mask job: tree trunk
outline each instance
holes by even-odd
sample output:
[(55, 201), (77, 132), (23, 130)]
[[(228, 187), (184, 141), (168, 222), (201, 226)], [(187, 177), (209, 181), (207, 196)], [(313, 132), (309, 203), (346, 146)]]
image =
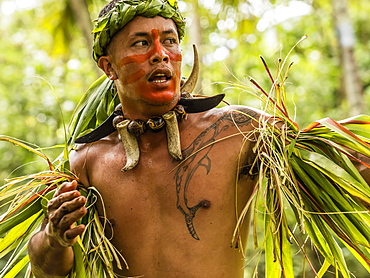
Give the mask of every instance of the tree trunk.
[[(91, 32), (93, 28), (92, 19), (91, 21), (90, 15), (86, 1), (87, 0), (68, 0), (68, 4), (70, 7), (78, 27), (81, 31), (85, 39), (87, 48), (88, 49), (92, 51), (93, 41), (93, 36)], [(94, 71), (96, 72), (97, 76), (101, 76), (102, 75), (102, 71), (97, 67), (95, 63), (94, 64)]]
[(363, 113), (364, 108), (363, 103), (363, 89), (358, 72), (358, 68), (355, 59), (354, 53), (355, 37), (352, 25), (348, 13), (348, 7), (347, 0), (332, 0), (333, 12), (335, 26), (336, 28), (339, 45), (340, 60), (342, 72), (341, 87), (347, 99), (349, 107), (349, 111), (352, 116)]

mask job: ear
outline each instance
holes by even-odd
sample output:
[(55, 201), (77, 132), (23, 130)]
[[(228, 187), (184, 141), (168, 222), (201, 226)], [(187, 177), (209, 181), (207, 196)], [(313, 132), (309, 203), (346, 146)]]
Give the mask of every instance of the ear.
[(98, 65), (105, 73), (110, 80), (114, 80), (118, 79), (118, 77), (113, 68), (110, 61), (110, 57), (108, 56), (101, 56), (98, 61)]

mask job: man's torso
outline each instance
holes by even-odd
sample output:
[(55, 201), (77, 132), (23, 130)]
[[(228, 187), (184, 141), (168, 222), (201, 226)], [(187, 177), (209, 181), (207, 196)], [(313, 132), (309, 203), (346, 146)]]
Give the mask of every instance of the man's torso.
[[(133, 169), (124, 173), (120, 171), (125, 163), (125, 150), (116, 133), (93, 144), (83, 146), (71, 157), (72, 167), (85, 185), (94, 186), (99, 190), (105, 202), (106, 216), (110, 221), (114, 230), (112, 242), (127, 260), (131, 269), (118, 272), (122, 275), (152, 277), (242, 277), (244, 261), (241, 249), (231, 245), (232, 236), (236, 225), (238, 215), (248, 199), (253, 188), (254, 181), (247, 176), (245, 166), (252, 163), (254, 155), (251, 150), (254, 127), (258, 125), (244, 112), (257, 117), (257, 112), (251, 111), (228, 113), (232, 108), (222, 108), (203, 113), (191, 115), (179, 125), (182, 149), (185, 159), (180, 162), (176, 161), (168, 154), (166, 132), (144, 134), (139, 140), (140, 152), (139, 164)], [(243, 131), (253, 131), (241, 134), (235, 124)], [(244, 136), (249, 136), (251, 140), (243, 140)]]

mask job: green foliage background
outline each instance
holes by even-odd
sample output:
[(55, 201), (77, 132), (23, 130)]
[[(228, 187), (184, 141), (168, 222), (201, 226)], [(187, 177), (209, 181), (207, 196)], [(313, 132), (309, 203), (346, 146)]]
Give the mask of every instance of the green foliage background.
[[(249, 85), (248, 80), (250, 75), (267, 89), (269, 83), (259, 56), (263, 55), (273, 69), (279, 57), (284, 59), (290, 49), (305, 33), (309, 37), (297, 46), (288, 60), (294, 62), (288, 81), (287, 91), (289, 104), (298, 108), (291, 111), (292, 115), (296, 114), (296, 120), (302, 128), (307, 124), (327, 116), (337, 120), (351, 116), (341, 88), (338, 48), (338, 40), (333, 22), (333, 12), (330, 0), (280, 1), (257, 0), (253, 1), (219, 0), (188, 0), (179, 2), (189, 23), (187, 35), (183, 43), (184, 64), (183, 69), (183, 76), (189, 75), (192, 59), (191, 44), (197, 41), (203, 63), (201, 67), (200, 93), (210, 95), (224, 91), (227, 85), (219, 82), (245, 82)], [(44, 152), (51, 158), (56, 158), (62, 149), (54, 146), (63, 145), (66, 125), (69, 120), (76, 104), (84, 92), (98, 76), (95, 64), (91, 57), (91, 51), (77, 24), (67, 0), (1, 0), (0, 5), (0, 133), (21, 139), (45, 148)], [(370, 56), (367, 52), (370, 48), (370, 26), (368, 22), (370, 7), (367, 0), (349, 1), (348, 9), (355, 32), (356, 39), (355, 54), (363, 88), (365, 104), (370, 102)], [(4, 142), (0, 142), (0, 184), (7, 178), (45, 169), (45, 163), (26, 151)], [(263, 31), (259, 26), (268, 16), (271, 11), (280, 12), (279, 8), (288, 7), (299, 2), (312, 10), (307, 15), (299, 16), (300, 9), (290, 10), (288, 19), (270, 24)], [(259, 108), (259, 102), (248, 94), (226, 89), (228, 103), (248, 105)], [(88, 7), (92, 19), (96, 18), (99, 11), (106, 1), (100, 0), (88, 0)], [(200, 19), (201, 35), (198, 39), (193, 29), (196, 16)], [(367, 277), (365, 272), (355, 267), (358, 277)], [(251, 272), (252, 262), (246, 270)], [(368, 114), (370, 109), (363, 112)]]

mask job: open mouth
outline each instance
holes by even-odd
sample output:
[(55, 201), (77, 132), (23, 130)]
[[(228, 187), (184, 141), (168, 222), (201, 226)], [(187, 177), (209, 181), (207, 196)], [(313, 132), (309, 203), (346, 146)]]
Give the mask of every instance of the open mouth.
[(171, 74), (170, 70), (155, 70), (150, 76), (148, 80), (149, 80), (149, 82), (160, 84), (160, 83), (164, 83), (171, 79), (172, 78), (172, 74)]

